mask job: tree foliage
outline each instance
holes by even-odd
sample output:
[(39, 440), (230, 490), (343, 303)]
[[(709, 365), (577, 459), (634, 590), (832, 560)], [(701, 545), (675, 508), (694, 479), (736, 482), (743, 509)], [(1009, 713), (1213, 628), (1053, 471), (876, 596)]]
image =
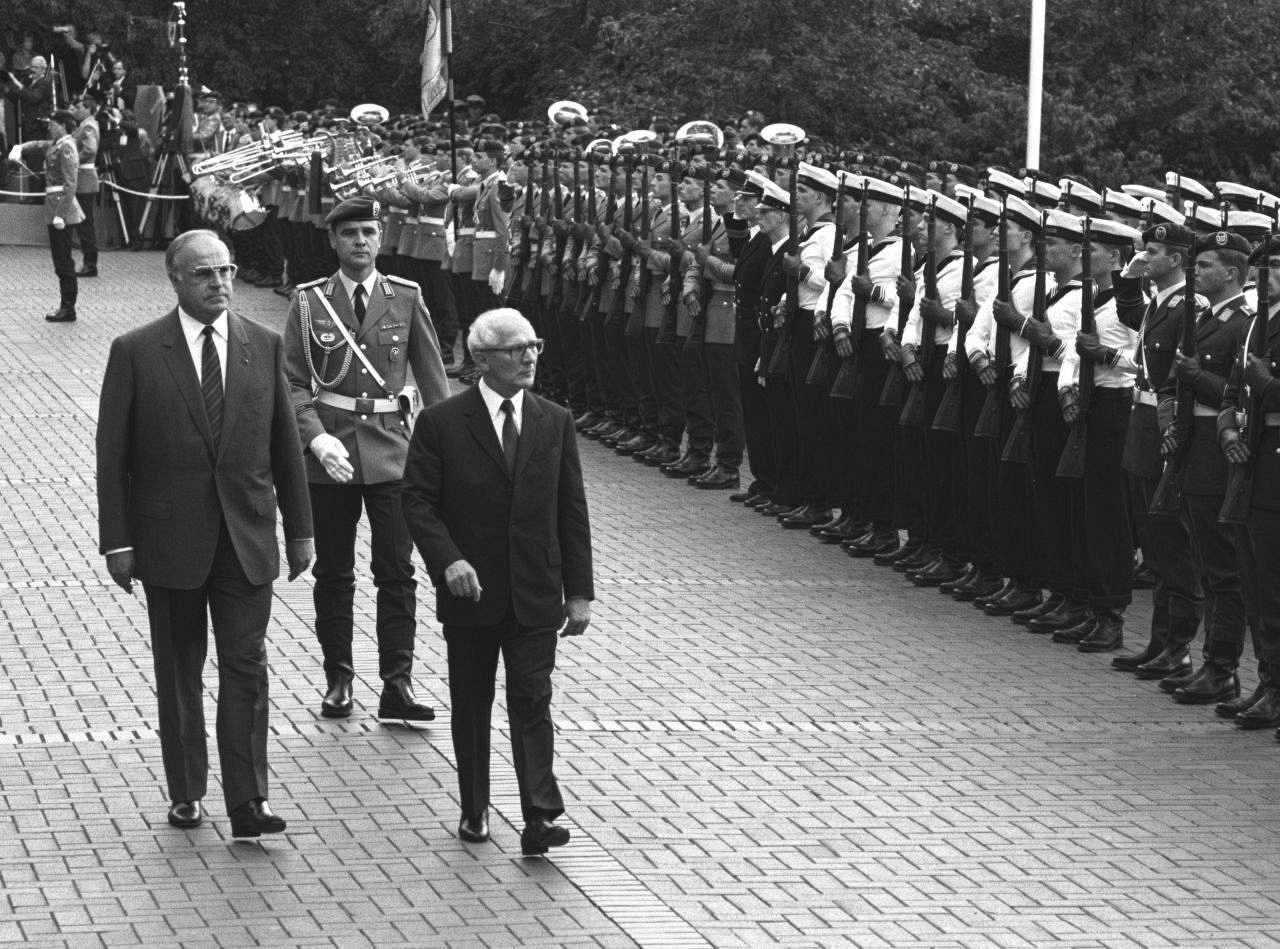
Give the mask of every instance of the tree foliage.
[[(706, 0), (454, 0), (454, 76), (459, 95), (477, 91), (504, 117), (539, 117), (551, 100), (568, 98), (611, 109), (617, 122), (630, 128), (658, 117), (728, 119), (750, 109), (804, 126), (811, 135), (843, 147), (867, 147), (907, 157), (1021, 165), (1024, 153), (1029, 14), (1028, 0)], [(1228, 178), (1274, 188), (1280, 177), (1280, 85), (1276, 81), (1280, 28), (1272, 0), (1054, 0), (1049, 9), (1041, 152), (1046, 170), (1081, 173), (1105, 181), (1149, 180), (1168, 167), (1211, 180)], [(306, 107), (323, 98), (381, 102), (397, 112), (416, 108), (426, 0), (189, 0), (188, 29), (192, 79), (265, 104)], [(130, 0), (51, 0), (38, 4), (0, 0), (0, 17), (18, 27), (40, 19), (102, 25), (127, 50), (140, 76), (172, 83), (177, 67), (163, 34), (171, 4)]]

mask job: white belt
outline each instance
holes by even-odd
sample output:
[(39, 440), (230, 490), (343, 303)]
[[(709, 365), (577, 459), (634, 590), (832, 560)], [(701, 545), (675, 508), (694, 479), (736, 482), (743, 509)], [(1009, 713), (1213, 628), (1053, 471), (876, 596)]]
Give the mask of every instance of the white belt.
[(92, 162), (86, 163), (80, 163), (79, 166), (80, 169), (93, 169), (96, 167), (96, 163)]
[(1280, 413), (1275, 412), (1265, 413), (1264, 422), (1267, 427), (1280, 427)]
[(442, 226), (445, 224), (444, 218), (436, 217), (420, 217), (419, 222), (423, 224)]
[(1197, 403), (1194, 404), (1194, 417), (1201, 417), (1216, 418), (1219, 414), (1219, 410)]
[(475, 235), (475, 228), (459, 228), (457, 231), (458, 236)]
[(1134, 398), (1135, 403), (1148, 406), (1154, 407), (1158, 405), (1158, 397), (1156, 392), (1140, 389), (1135, 389)]
[(45, 194), (61, 194), (64, 190), (64, 186), (50, 186), (45, 188)]
[(408, 216), (404, 219), (403, 223), (407, 225), (415, 225), (419, 224), (420, 220), (418, 217), (412, 216)]
[(395, 399), (364, 399), (351, 397), (339, 394), (326, 390), (321, 390), (315, 397), (315, 401), (343, 410), (365, 414), (387, 413), (399, 411), (399, 405)]
[(490, 239), (497, 238), (498, 235), (496, 231), (492, 230), (476, 230), (474, 235), (476, 239)]

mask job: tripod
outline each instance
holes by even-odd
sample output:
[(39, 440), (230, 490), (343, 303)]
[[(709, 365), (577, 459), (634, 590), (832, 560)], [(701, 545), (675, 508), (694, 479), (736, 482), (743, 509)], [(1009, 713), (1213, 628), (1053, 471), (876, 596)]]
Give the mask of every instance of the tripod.
[(109, 189), (122, 237), (122, 247), (128, 248), (134, 243), (129, 230), (127, 219), (123, 206), (120, 192), (116, 188), (117, 183), (115, 174), (109, 162), (100, 175), (104, 183), (109, 185)]
[[(158, 195), (175, 196), (189, 194), (187, 186), (191, 176), (186, 157), (181, 153), (174, 136), (167, 134), (162, 139), (161, 150), (152, 175), (148, 196), (137, 228), (137, 240), (141, 243), (147, 236), (147, 228)], [(175, 221), (177, 210), (171, 211), (166, 219), (164, 209), (158, 211), (150, 242), (153, 249), (161, 241), (166, 241), (176, 235), (181, 229), (180, 222)]]

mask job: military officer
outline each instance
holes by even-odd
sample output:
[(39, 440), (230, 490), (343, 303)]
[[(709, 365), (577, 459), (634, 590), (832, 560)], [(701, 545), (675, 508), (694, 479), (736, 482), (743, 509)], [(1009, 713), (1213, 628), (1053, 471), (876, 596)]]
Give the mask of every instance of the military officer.
[(471, 278), (475, 285), (473, 291), (477, 313), (500, 307), (509, 262), (510, 218), (515, 194), (505, 177), (506, 149), (501, 141), (488, 140), (478, 144), (472, 166), (479, 176), (473, 214), (475, 229)]
[(29, 142), (14, 146), (10, 153), (10, 159), (34, 162), (38, 154), (43, 156), (45, 182), (45, 215), (52, 259), (60, 288), (60, 302), (57, 309), (44, 315), (48, 322), (71, 322), (77, 319), (76, 308), (78, 285), (71, 244), (71, 228), (82, 222), (84, 215), (76, 196), (79, 171), (79, 157), (72, 133), (77, 123), (72, 111), (56, 110), (49, 117), (47, 123), (48, 140)]
[(81, 207), (85, 219), (75, 227), (83, 257), (83, 266), (77, 273), (77, 277), (97, 277), (98, 253), (94, 216), (94, 212), (100, 186), (96, 164), (100, 140), (100, 130), (95, 114), (99, 104), (90, 91), (86, 90), (70, 109), (78, 123), (73, 133), (78, 155), (78, 172), (76, 186), (77, 201)]
[(411, 686), (416, 606), (410, 539), (401, 509), (402, 478), (410, 434), (405, 388), (406, 369), (411, 369), (424, 404), (434, 404), (450, 394), (436, 337), (417, 285), (405, 279), (378, 273), (374, 265), (381, 238), (378, 202), (354, 197), (339, 204), (325, 219), (341, 269), (329, 278), (300, 285), (292, 301), (286, 326), (286, 365), (307, 462), (312, 508), (316, 525), (315, 603), (317, 636), (323, 652), (327, 685), (320, 714), (338, 719), (351, 714), (354, 670), (352, 657), (355, 539), (362, 506), (370, 522), (374, 582), (377, 588), (377, 633), (382, 690), (377, 720), (420, 728), (435, 717), (432, 709), (415, 701)]

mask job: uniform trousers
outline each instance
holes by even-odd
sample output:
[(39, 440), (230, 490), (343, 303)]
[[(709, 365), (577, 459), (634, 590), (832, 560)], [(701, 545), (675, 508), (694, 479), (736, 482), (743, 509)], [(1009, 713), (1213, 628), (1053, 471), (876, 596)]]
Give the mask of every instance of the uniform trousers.
[(777, 471), (777, 479), (772, 497), (775, 503), (795, 507), (812, 502), (806, 495), (800, 466), (799, 443), (796, 430), (794, 398), (792, 391), (793, 383), (786, 377), (777, 376), (767, 379), (764, 390), (768, 422), (768, 429)]
[(443, 625), (446, 642), (452, 715), (451, 728), (458, 775), (462, 816), (476, 819), (490, 804), (490, 737), (497, 662), (500, 652), (505, 666), (506, 696), (513, 758), (519, 790), (522, 813), (526, 822), (541, 816), (553, 820), (565, 811), (554, 772), (554, 731), (550, 712), (558, 630), (554, 627), (526, 627), (509, 618), (493, 626)]
[(411, 667), (416, 623), (416, 584), (411, 556), (413, 543), (401, 509), (402, 480), (369, 484), (311, 484), (309, 488), (315, 528), (316, 561), (312, 571), (315, 579), (313, 597), (316, 614), (316, 634), (323, 651), (326, 674), (353, 673), (352, 655), (355, 549), (357, 527), (363, 507), (369, 522), (371, 538), (371, 565), (377, 594), (376, 627), (381, 677), (407, 675)]
[(1255, 649), (1257, 654), (1260, 682), (1280, 687), (1280, 511), (1262, 509), (1254, 505), (1248, 516), (1247, 530), (1255, 559), (1258, 623), (1255, 635)]
[(1132, 388), (1095, 387), (1086, 422), (1087, 439), (1084, 463), (1083, 495), (1084, 515), (1077, 533), (1076, 570), (1087, 593), (1089, 608), (1095, 612), (1120, 613), (1132, 600), (1133, 546), (1127, 477), (1121, 465), (1132, 402)]
[[(1035, 524), (1040, 546), (1040, 584), (1053, 592), (1065, 594), (1076, 602), (1087, 600), (1087, 593), (1075, 568), (1073, 530), (1082, 520), (1082, 487), (1079, 480), (1056, 477), (1056, 473), (1069, 433), (1057, 400), (1058, 371), (1042, 371), (1032, 397), (1033, 403), (1030, 411), (1032, 468), (1035, 497)], [(1040, 358), (1033, 352), (1031, 358)]]
[(758, 493), (774, 498), (779, 482), (778, 462), (774, 450), (766, 390), (759, 382), (755, 367), (760, 350), (760, 337), (753, 317), (740, 315), (736, 318), (734, 352), (747, 458), (753, 479), (752, 486)]
[(78, 297), (78, 283), (75, 264), (72, 255), (72, 234), (71, 227), (67, 226), (60, 230), (48, 225), (47, 230), (54, 269), (59, 281), (60, 297), (60, 307), (74, 310)]
[(893, 469), (886, 470), (885, 460), (893, 458), (898, 408), (894, 406), (880, 406), (880, 397), (890, 370), (890, 363), (885, 359), (880, 347), (880, 328), (863, 330), (855, 355), (856, 375), (854, 397), (851, 403), (854, 430), (852, 462), (847, 470), (852, 472), (855, 511), (870, 520), (876, 529), (888, 531), (894, 525), (894, 484)]
[(84, 266), (89, 269), (96, 269), (98, 261), (98, 249), (95, 222), (95, 213), (98, 196), (97, 191), (77, 193), (77, 202), (80, 206), (84, 215), (84, 220), (75, 227), (83, 257)]
[(562, 348), (566, 388), (569, 401), (575, 408), (582, 408), (587, 404), (588, 376), (587, 359), (583, 348), (585, 343), (578, 307), (582, 283), (576, 280), (566, 280), (562, 299), (556, 315)]
[(806, 384), (805, 380), (818, 345), (813, 339), (814, 311), (807, 309), (798, 309), (789, 328), (791, 336), (788, 372), (793, 403), (795, 437), (803, 503), (827, 509), (840, 500), (835, 471), (836, 425), (827, 390)]
[(699, 459), (708, 459), (716, 445), (716, 433), (717, 429), (707, 377), (704, 371), (704, 354), (705, 344), (688, 345), (688, 337), (677, 336), (674, 347), (677, 361), (677, 382), (680, 402), (683, 409), (683, 425), (688, 438), (687, 451), (690, 456)]
[(716, 343), (704, 342), (700, 348), (699, 365), (708, 396), (713, 424), (713, 435), (716, 464), (725, 470), (737, 473), (742, 463), (745, 440), (743, 411), (733, 343)]
[(679, 444), (684, 430), (684, 420), (679, 401), (678, 351), (674, 343), (659, 342), (659, 326), (646, 326), (643, 330), (643, 340), (652, 396), (655, 402), (659, 436)]
[(960, 466), (953, 495), (960, 536), (959, 550), (961, 559), (971, 562), (987, 575), (997, 571), (997, 559), (992, 516), (992, 495), (998, 490), (999, 460), (996, 439), (974, 437), (974, 431), (985, 400), (986, 390), (976, 373), (962, 360), (961, 367), (961, 406), (957, 456)]
[(931, 426), (946, 388), (942, 375), (946, 345), (935, 344), (925, 367), (921, 390), (924, 400), (923, 429), (914, 429), (923, 446), (922, 464), (911, 473), (912, 483), (923, 511), (926, 543), (940, 551), (951, 561), (959, 560), (955, 499), (956, 491), (953, 480), (957, 473), (956, 453), (957, 439), (954, 433), (936, 431)]
[[(1243, 577), (1244, 567), (1253, 559), (1247, 529), (1237, 525), (1221, 525), (1217, 521), (1224, 497), (1220, 494), (1183, 494), (1182, 509), (1189, 524), (1194, 554), (1204, 595), (1203, 615), (1205, 630), (1203, 658), (1224, 668), (1235, 669), (1243, 650), (1246, 622), (1245, 590)], [(1170, 633), (1171, 646), (1184, 646), (1190, 643), (1195, 628), (1176, 627)]]
[(158, 705), (159, 734), (170, 801), (199, 801), (206, 795), (208, 768), (202, 673), (206, 658), (210, 615), (218, 661), (219, 685), (216, 730), (224, 796), (228, 812), (252, 799), (268, 796), (267, 746), (268, 730), (268, 675), (265, 639), (272, 601), (272, 584), (250, 584), (223, 522), (208, 577), (195, 589), (175, 589), (144, 583), (150, 625)]
[(632, 345), (625, 335), (625, 316), (620, 313), (616, 317), (605, 311), (602, 324), (602, 332), (607, 358), (607, 363), (619, 401), (619, 411), (625, 424), (632, 428), (648, 430), (651, 422), (656, 425), (656, 420), (646, 419), (642, 408), (642, 393), (636, 383)]

